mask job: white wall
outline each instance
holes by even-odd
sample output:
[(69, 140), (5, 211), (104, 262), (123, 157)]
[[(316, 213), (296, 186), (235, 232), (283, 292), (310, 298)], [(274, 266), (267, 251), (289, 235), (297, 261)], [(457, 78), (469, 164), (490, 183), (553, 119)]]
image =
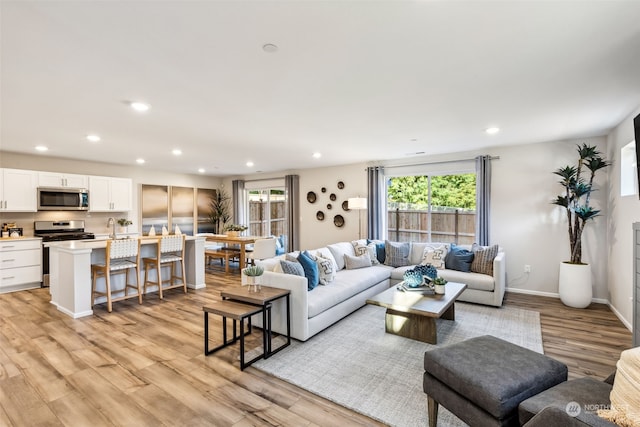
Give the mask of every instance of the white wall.
[[(584, 143), (597, 146), (603, 154), (607, 154), (606, 138), (585, 139), (549, 142), (491, 149), (490, 154), (501, 158), (492, 163), (491, 241), (504, 247), (507, 255), (507, 279), (509, 289), (524, 291), (528, 293), (557, 296), (559, 263), (569, 259), (569, 243), (566, 214), (562, 208), (551, 204), (552, 200), (561, 193), (562, 187), (558, 184), (559, 178), (551, 172), (566, 165), (575, 165), (577, 161), (576, 145)], [(583, 234), (583, 261), (591, 264), (595, 299), (607, 299), (607, 212), (608, 178), (605, 172), (596, 175), (596, 190), (592, 195), (592, 205), (601, 211), (601, 215), (587, 225)], [(531, 273), (527, 275), (523, 272), (525, 263), (531, 266)]]
[(607, 275), (609, 284), (610, 302), (613, 310), (626, 321), (628, 327), (631, 327), (632, 319), (633, 279), (634, 266), (633, 251), (632, 224), (640, 221), (640, 201), (638, 195), (620, 197), (620, 152), (622, 147), (634, 139), (633, 126), (633, 118), (640, 113), (640, 108), (638, 108), (609, 134), (608, 138), (609, 148), (609, 157), (614, 160), (610, 181), (608, 230), (609, 250), (608, 255), (609, 263)]
[[(358, 238), (358, 211), (344, 212), (341, 206), (342, 202), (351, 197), (366, 197), (367, 191), (366, 163), (341, 166), (287, 171), (280, 174), (265, 174), (245, 175), (236, 179), (244, 179), (247, 184), (253, 180), (264, 180), (272, 178), (283, 178), (285, 174), (300, 175), (300, 244), (302, 249), (311, 249), (323, 246), (330, 243), (355, 240)], [(334, 215), (343, 215), (345, 225), (339, 228), (334, 225), (333, 221)], [(366, 211), (361, 211), (361, 220), (362, 236), (366, 236)], [(307, 201), (307, 194), (311, 191), (315, 192), (318, 200), (312, 204)], [(224, 179), (224, 187), (231, 195), (232, 179)], [(316, 219), (316, 213), (320, 210), (324, 212), (325, 218), (322, 222)], [(344, 189), (338, 189), (337, 184), (341, 180), (344, 184)], [(337, 199), (334, 203), (329, 197), (333, 192)], [(329, 202), (333, 209), (326, 209)], [(321, 192), (322, 187), (326, 188), (326, 193)]]
[[(8, 168), (70, 173), (86, 175), (93, 175), (132, 178), (133, 182), (133, 210), (128, 213), (115, 213), (116, 217), (127, 217), (135, 223), (128, 230), (132, 232), (137, 231), (140, 221), (139, 199), (142, 184), (165, 185), (201, 188), (217, 188), (222, 182), (220, 178), (207, 176), (169, 173), (150, 169), (144, 166), (124, 166), (59, 158), (48, 156), (28, 155), (6, 152), (0, 152), (0, 167)], [(114, 215), (114, 213), (65, 212), (39, 212), (35, 213), (0, 213), (0, 223), (9, 222), (16, 222), (17, 227), (23, 227), (26, 235), (31, 235), (33, 231), (33, 221), (38, 220), (79, 219), (85, 220), (85, 228), (89, 231), (96, 233), (108, 233), (107, 218)]]

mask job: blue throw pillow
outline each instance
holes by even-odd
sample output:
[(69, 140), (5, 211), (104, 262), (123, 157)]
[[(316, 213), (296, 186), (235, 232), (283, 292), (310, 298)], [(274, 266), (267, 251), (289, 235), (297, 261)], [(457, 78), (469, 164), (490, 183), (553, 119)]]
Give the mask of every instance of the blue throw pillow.
[(385, 249), (385, 245), (384, 241), (376, 240), (371, 240), (367, 239), (367, 244), (374, 243), (376, 247), (376, 255), (377, 259), (380, 264), (384, 264), (384, 263), (386, 256)]
[(308, 291), (313, 290), (319, 283), (319, 271), (315, 259), (310, 255), (308, 251), (304, 251), (298, 255), (298, 261), (303, 266), (304, 274), (308, 281)]
[(470, 272), (474, 256), (473, 252), (455, 245), (456, 244), (451, 244), (450, 250), (445, 259), (445, 268), (447, 269), (460, 271), (465, 272)]

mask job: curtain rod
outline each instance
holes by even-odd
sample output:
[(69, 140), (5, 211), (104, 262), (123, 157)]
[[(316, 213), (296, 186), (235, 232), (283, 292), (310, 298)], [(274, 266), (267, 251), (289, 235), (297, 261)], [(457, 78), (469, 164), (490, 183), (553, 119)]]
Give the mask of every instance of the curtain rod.
[(264, 178), (260, 179), (248, 180), (244, 180), (245, 183), (252, 182), (268, 181), (281, 179), (285, 179), (285, 175), (280, 177)]
[[(386, 166), (382, 165), (383, 168), (388, 169), (402, 167), (416, 166), (431, 165), (443, 164), (460, 162), (471, 161), (475, 161), (477, 158), (469, 158), (467, 159), (461, 159), (441, 161), (425, 162), (409, 164), (405, 164), (395, 165)], [(501, 158), (498, 156), (489, 156), (489, 160), (498, 160)]]

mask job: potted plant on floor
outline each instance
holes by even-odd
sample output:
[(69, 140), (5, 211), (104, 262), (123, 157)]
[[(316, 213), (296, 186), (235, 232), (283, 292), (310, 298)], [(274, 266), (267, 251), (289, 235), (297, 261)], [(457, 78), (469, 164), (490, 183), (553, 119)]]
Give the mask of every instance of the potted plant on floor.
[(264, 271), (263, 267), (259, 266), (250, 266), (242, 270), (242, 285), (249, 285), (249, 292), (258, 292), (260, 289), (260, 278)]
[(599, 210), (595, 209), (590, 205), (595, 175), (598, 171), (608, 167), (611, 163), (603, 158), (595, 146), (591, 146), (584, 143), (577, 146), (578, 158), (576, 166), (569, 165), (558, 169), (553, 173), (561, 177), (560, 183), (564, 191), (552, 203), (564, 208), (567, 214), (570, 255), (570, 260), (560, 263), (559, 286), (559, 294), (562, 302), (568, 306), (578, 308), (585, 308), (591, 303), (592, 295), (591, 272), (590, 265), (582, 262), (582, 234), (587, 223), (599, 215)]
[(210, 201), (210, 208), (209, 219), (213, 226), (213, 233), (216, 234), (221, 233), (225, 224), (231, 219), (231, 198), (223, 189), (219, 188), (215, 192)]

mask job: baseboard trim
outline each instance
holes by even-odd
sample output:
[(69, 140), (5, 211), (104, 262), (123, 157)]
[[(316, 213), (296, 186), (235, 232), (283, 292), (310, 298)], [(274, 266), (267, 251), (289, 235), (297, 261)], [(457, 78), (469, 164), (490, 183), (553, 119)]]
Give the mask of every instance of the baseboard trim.
[(627, 321), (615, 307), (610, 302), (606, 303), (611, 310), (618, 318), (623, 324), (630, 332), (633, 332), (633, 327), (631, 323)]
[[(516, 293), (534, 295), (539, 296), (550, 297), (558, 299), (560, 298), (558, 293), (547, 292), (530, 290), (525, 289), (513, 288), (506, 288), (506, 291)], [(607, 299), (597, 298), (592, 298), (593, 303), (605, 304), (610, 305), (609, 301)]]
[[(606, 304), (627, 329), (632, 332), (632, 326), (610, 302), (608, 299), (598, 298), (592, 298), (592, 302), (602, 304)], [(554, 298), (559, 299), (559, 294), (557, 293), (546, 292), (523, 289), (515, 288), (506, 288), (506, 291), (515, 293), (533, 295), (546, 297), (550, 297)]]

